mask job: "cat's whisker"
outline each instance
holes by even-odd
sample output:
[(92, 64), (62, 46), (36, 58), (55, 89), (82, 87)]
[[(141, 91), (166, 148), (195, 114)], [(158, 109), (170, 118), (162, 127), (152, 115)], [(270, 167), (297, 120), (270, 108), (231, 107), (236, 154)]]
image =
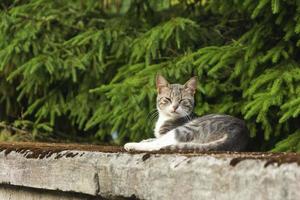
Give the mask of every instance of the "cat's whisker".
[(154, 113), (156, 113), (157, 109), (154, 109), (152, 110), (147, 114), (150, 115)]
[(188, 117), (185, 115), (183, 116), (184, 120), (185, 120), (189, 121)]
[(186, 120), (187, 118), (187, 121), (191, 121), (192, 119), (186, 111), (183, 111), (185, 115), (186, 116), (184, 116)]
[(149, 117), (149, 119), (152, 119), (158, 115), (158, 112), (154, 112), (156, 113), (152, 113)]
[(153, 121), (154, 120), (160, 115), (158, 113), (153, 115), (152, 116), (149, 121), (150, 121), (151, 124)]
[(157, 109), (150, 111), (147, 116), (147, 119), (151, 119), (153, 115), (158, 114), (158, 113)]
[(151, 124), (151, 126), (155, 123), (152, 123), (156, 121), (157, 120), (152, 120), (148, 122), (150, 126)]
[(152, 123), (155, 119), (156, 118), (157, 118), (159, 114), (157, 110), (155, 110), (151, 111), (148, 115), (147, 120), (148, 118), (148, 123), (152, 124)]

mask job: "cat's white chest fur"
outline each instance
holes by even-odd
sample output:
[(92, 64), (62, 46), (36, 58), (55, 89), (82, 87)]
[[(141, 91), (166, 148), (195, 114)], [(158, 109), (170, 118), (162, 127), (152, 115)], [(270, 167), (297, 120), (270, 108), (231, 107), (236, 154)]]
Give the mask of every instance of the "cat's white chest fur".
[(160, 113), (154, 129), (154, 134), (157, 139), (152, 139), (149, 141), (146, 140), (145, 142), (135, 143), (129, 143), (125, 144), (124, 148), (127, 150), (131, 150), (148, 151), (155, 151), (167, 146), (171, 145), (175, 145), (179, 142), (175, 139), (175, 132), (172, 130), (162, 135), (159, 132), (159, 131), (161, 127), (165, 122), (165, 121), (170, 120), (170, 118)]
[(155, 137), (158, 138), (161, 136), (159, 132), (159, 131), (161, 127), (165, 122), (166, 121), (170, 119), (170, 118), (162, 114), (159, 114), (159, 117), (157, 121), (155, 126), (154, 133)]

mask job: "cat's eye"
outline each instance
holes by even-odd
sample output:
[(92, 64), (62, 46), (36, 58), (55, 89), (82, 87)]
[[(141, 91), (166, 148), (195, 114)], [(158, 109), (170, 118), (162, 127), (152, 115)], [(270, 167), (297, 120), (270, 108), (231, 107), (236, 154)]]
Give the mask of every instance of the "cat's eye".
[(166, 104), (171, 102), (171, 99), (166, 97), (164, 97), (161, 101), (161, 103)]
[(188, 99), (181, 99), (179, 103), (185, 106), (188, 106), (190, 103)]
[(166, 100), (170, 102), (171, 102), (171, 99), (166, 97), (165, 98)]

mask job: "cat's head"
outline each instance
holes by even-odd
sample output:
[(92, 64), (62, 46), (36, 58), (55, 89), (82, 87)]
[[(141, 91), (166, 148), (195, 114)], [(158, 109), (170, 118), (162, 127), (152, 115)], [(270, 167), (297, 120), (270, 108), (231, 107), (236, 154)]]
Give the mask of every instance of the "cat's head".
[(186, 116), (192, 113), (194, 106), (194, 95), (196, 90), (197, 82), (197, 78), (193, 77), (187, 81), (184, 85), (178, 84), (169, 84), (167, 80), (161, 75), (157, 75), (156, 79), (157, 97), (157, 108), (159, 113), (169, 118), (178, 118)]

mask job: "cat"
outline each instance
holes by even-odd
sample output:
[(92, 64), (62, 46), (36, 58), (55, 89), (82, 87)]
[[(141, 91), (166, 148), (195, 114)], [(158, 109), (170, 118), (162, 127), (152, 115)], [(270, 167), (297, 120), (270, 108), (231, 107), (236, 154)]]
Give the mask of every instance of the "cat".
[(154, 133), (156, 138), (152, 139), (144, 140), (138, 143), (128, 143), (123, 146), (128, 151), (154, 151), (166, 149), (173, 150), (187, 150), (210, 151), (241, 151), (246, 148), (249, 132), (243, 120), (241, 120), (232, 116), (220, 114), (211, 114), (200, 117), (193, 113), (194, 106), (195, 102), (194, 97), (197, 85), (197, 78), (193, 77), (187, 81), (184, 85), (178, 84), (170, 84), (163, 76), (158, 74), (156, 78), (157, 98), (156, 105), (159, 115), (158, 119), (155, 126)]

